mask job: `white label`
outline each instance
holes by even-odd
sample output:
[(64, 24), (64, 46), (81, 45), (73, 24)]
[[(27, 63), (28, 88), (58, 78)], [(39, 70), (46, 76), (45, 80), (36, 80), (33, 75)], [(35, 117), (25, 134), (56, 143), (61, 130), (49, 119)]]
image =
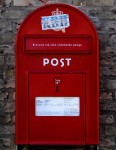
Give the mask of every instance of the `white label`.
[(61, 29), (66, 28), (70, 26), (69, 17), (69, 15), (67, 14), (60, 14), (62, 15), (57, 15), (47, 16), (43, 16), (41, 22), (42, 26), (42, 30), (58, 29)]
[(36, 97), (35, 100), (35, 115), (38, 116), (80, 116), (80, 98), (78, 97)]

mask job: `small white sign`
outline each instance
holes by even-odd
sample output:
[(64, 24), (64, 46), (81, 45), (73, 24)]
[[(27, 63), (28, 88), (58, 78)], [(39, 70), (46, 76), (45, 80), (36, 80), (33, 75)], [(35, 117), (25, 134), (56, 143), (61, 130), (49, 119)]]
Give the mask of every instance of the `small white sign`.
[(36, 97), (35, 100), (35, 116), (80, 116), (80, 98), (78, 97)]
[(59, 29), (61, 29), (66, 28), (70, 26), (69, 19), (69, 15), (67, 14), (61, 14), (59, 15), (45, 16), (43, 16), (41, 22), (42, 26), (42, 30)]

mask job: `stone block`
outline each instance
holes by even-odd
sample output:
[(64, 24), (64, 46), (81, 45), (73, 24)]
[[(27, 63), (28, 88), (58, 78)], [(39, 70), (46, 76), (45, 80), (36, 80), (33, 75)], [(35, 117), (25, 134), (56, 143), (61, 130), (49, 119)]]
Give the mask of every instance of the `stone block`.
[(15, 56), (13, 55), (8, 55), (7, 60), (7, 65), (9, 65), (14, 66), (15, 62)]
[(14, 54), (14, 48), (13, 44), (6, 45), (2, 45), (1, 43), (0, 47), (0, 51), (4, 53), (5, 54)]
[(9, 31), (12, 31), (12, 26), (11, 21), (1, 21), (0, 24), (0, 33), (2, 34)]
[(0, 134), (10, 134), (10, 131), (8, 126), (6, 126), (0, 125)]
[(4, 64), (4, 56), (0, 56), (0, 66)]
[(25, 17), (26, 15), (24, 10), (18, 10), (14, 9), (16, 10), (6, 10), (5, 14), (5, 18), (8, 19), (21, 19)]
[[(4, 147), (9, 147), (11, 144), (11, 139), (9, 138), (0, 138), (0, 141), (1, 145), (6, 146)], [(2, 150), (2, 149), (1, 148), (1, 150)]]
[(8, 78), (7, 84), (4, 86), (7, 88), (15, 88), (15, 79), (14, 78), (10, 78), (9, 80)]
[(112, 94), (112, 92), (101, 92), (100, 97), (100, 99), (106, 99), (104, 100), (108, 99), (106, 100), (112, 100), (113, 99)]
[(12, 123), (15, 123), (15, 116), (13, 116), (12, 119)]
[(13, 32), (16, 33), (17, 33), (18, 29), (19, 29), (21, 24), (23, 21), (23, 19), (19, 19), (21, 20), (14, 20), (13, 23)]
[(39, 0), (28, 0), (29, 4), (29, 5), (34, 6), (41, 6), (43, 1), (43, 4), (48, 4), (46, 3), (50, 0), (42, 0), (42, 3), (41, 0), (37, 1)]
[(114, 123), (114, 116), (112, 115), (108, 115), (106, 118), (106, 124), (110, 124)]
[(3, 102), (1, 103), (2, 107), (2, 111), (10, 113), (10, 112), (14, 112), (15, 110), (15, 103), (13, 102), (9, 102), (5, 103)]
[(13, 97), (15, 92), (14, 93), (14, 89), (11, 89), (9, 92), (9, 94), (7, 100), (7, 101), (11, 102), (9, 101), (14, 101)]
[(5, 9), (4, 8), (0, 8), (0, 19), (3, 19), (5, 14)]
[(14, 33), (10, 32), (6, 32), (8, 33), (1, 34), (0, 39), (0, 44), (5, 44), (3, 43), (7, 44), (5, 43), (10, 43), (15, 41), (15, 37)]
[(92, 21), (97, 30), (100, 30), (98, 31), (102, 30), (102, 24), (101, 20), (97, 17), (90, 17), (90, 18)]
[(6, 73), (7, 78), (10, 78), (14, 76), (14, 69), (8, 69), (7, 68)]
[(107, 80), (107, 88), (110, 89), (116, 89), (116, 80)]
[(95, 1), (91, 0), (87, 0), (86, 5), (88, 6), (92, 6), (90, 7), (95, 6), (101, 6), (100, 0), (93, 0)]
[(74, 0), (76, 1), (72, 0), (74, 1), (70, 0), (55, 0), (56, 3), (63, 3), (71, 5), (75, 3), (78, 3), (80, 1), (82, 0)]
[(9, 7), (11, 4), (11, 0), (0, 0), (0, 7), (5, 6), (5, 7)]
[(15, 100), (15, 91), (13, 94), (13, 100)]
[(110, 72), (109, 67), (100, 67), (100, 76), (109, 76)]
[(115, 0), (100, 0), (101, 5), (104, 6), (114, 6), (115, 2)]
[(105, 130), (105, 134), (108, 136), (116, 136), (116, 127), (110, 126), (106, 126)]
[(0, 79), (0, 89), (4, 87), (4, 81)]
[[(116, 48), (115, 46), (116, 44), (115, 43), (111, 43), (110, 41), (111, 41), (111, 38), (109, 42), (106, 43), (101, 43), (101, 45), (100, 45), (100, 54), (102, 58), (102, 56), (115, 56), (116, 55), (116, 51), (115, 50)], [(110, 42), (110, 43), (109, 43)]]
[(28, 6), (29, 4), (29, 0), (13, 0), (13, 5), (16, 6)]
[(115, 32), (116, 30), (116, 21), (114, 20), (108, 20), (103, 22), (103, 26), (102, 31), (113, 32)]
[(111, 42), (116, 43), (116, 34), (113, 34), (111, 37)]
[(115, 9), (111, 9), (111, 8), (104, 7), (100, 12), (99, 14), (99, 18), (102, 19), (106, 19), (113, 20), (114, 19), (115, 20), (116, 19), (116, 15), (115, 11), (116, 11)]
[(108, 103), (104, 103), (100, 105), (101, 107), (101, 112), (102, 110), (107, 111), (116, 111), (116, 103), (115, 102), (112, 102)]
[(11, 126), (7, 125), (9, 126), (4, 125), (6, 126), (0, 125), (0, 135), (5, 134), (14, 134), (14, 129), (15, 129), (14, 125)]
[(0, 114), (0, 124), (3, 125), (1, 124), (6, 124), (11, 122), (11, 116), (9, 115), (3, 115), (1, 116)]
[(105, 43), (105, 45), (108, 41), (109, 43), (110, 37), (110, 35), (109, 34), (105, 32), (101, 32), (100, 34), (99, 32), (99, 39), (101, 44)]
[(8, 96), (8, 92), (0, 92), (0, 101), (4, 101)]
[(0, 7), (2, 7), (4, 3), (4, 0), (0, 0)]
[(100, 123), (105, 124), (111, 124), (115, 123), (115, 119), (113, 114), (109, 115), (111, 114), (104, 114), (100, 115)]
[(89, 8), (88, 9), (88, 16), (91, 17), (98, 17), (100, 19), (99, 17), (101, 12), (102, 11), (100, 7), (94, 7), (96, 8), (91, 7)]
[(102, 67), (105, 66), (110, 67), (111, 70), (113, 66), (113, 68), (114, 68), (116, 64), (116, 57), (114, 56), (115, 57), (111, 56), (105, 56), (101, 57), (101, 58), (100, 62)]
[(111, 148), (107, 147), (109, 148), (101, 146), (100, 149), (97, 150), (114, 150), (114, 148)]
[(100, 58), (100, 63), (102, 67), (105, 66), (103, 67), (107, 66), (111, 66), (112, 62), (112, 57), (110, 56), (106, 57), (108, 56), (104, 56)]
[(116, 67), (114, 66), (110, 67), (101, 67), (100, 70), (100, 76), (115, 76), (116, 74)]
[(109, 137), (105, 137), (107, 138), (102, 138), (101, 141), (100, 146), (106, 147), (110, 147), (115, 146), (115, 138)]

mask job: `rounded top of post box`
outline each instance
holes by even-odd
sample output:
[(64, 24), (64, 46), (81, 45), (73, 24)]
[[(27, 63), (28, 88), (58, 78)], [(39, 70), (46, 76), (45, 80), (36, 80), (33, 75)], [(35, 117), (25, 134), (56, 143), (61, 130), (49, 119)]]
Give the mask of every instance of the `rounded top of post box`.
[[(83, 32), (84, 31), (90, 30), (90, 27), (96, 35), (97, 37), (96, 30), (93, 24), (87, 15), (77, 8), (71, 5), (57, 3), (55, 4), (48, 4), (40, 7), (33, 11), (28, 15), (27, 16), (22, 23), (19, 29), (18, 33), (19, 35), (21, 31), (22, 32), (26, 32), (24, 34), (28, 34), (27, 32), (29, 32), (29, 34), (50, 34), (58, 34), (64, 33), (65, 34), (76, 34), (77, 29), (79, 33), (79, 34), (83, 34), (80, 32), (83, 28)], [(45, 29), (44, 25), (46, 20), (49, 22), (52, 20), (49, 19), (53, 19), (52, 21), (54, 21), (55, 15), (59, 20), (59, 18), (61, 19), (67, 17), (68, 21), (66, 20), (65, 19), (66, 23), (70, 23), (66, 25), (64, 25), (64, 31), (59, 29), (63, 28), (59, 25), (59, 27), (51, 27), (51, 29), (49, 29), (49, 27)], [(37, 28), (38, 25), (38, 31), (37, 29), (35, 33), (34, 27), (35, 29), (35, 23)], [(22, 29), (25, 28), (24, 30)], [(56, 31), (58, 32), (53, 32)], [(84, 32), (83, 33), (84, 35)]]
[[(64, 40), (67, 39), (67, 42), (65, 43), (69, 43), (68, 37), (73, 37), (72, 41), (73, 40), (77, 38), (75, 37), (80, 37), (78, 38), (81, 42), (79, 43), (85, 43), (85, 45), (89, 45), (89, 48), (87, 49), (90, 49), (90, 46), (95, 52), (97, 48), (98, 50), (99, 43), (97, 33), (95, 28), (88, 16), (87, 16), (80, 10), (75, 7), (66, 4), (62, 4), (59, 3), (55, 4), (49, 4), (38, 8), (31, 13), (26, 17), (21, 25), (19, 30), (17, 36), (16, 44), (17, 48), (25, 43), (25, 40), (27, 40), (26, 43), (30, 42), (30, 38), (27, 37), (39, 37), (44, 38), (44, 43), (45, 41), (45, 37), (48, 38), (51, 36), (53, 38), (51, 39), (57, 41), (59, 37), (62, 42), (62, 40), (60, 37), (64, 37), (63, 41)], [(77, 46), (79, 50), (78, 52), (81, 51), (81, 45), (77, 45)], [(39, 47), (34, 45), (32, 45), (34, 49), (37, 49)], [(88, 51), (89, 53), (89, 50), (85, 50), (86, 52)], [(73, 52), (70, 50), (69, 51), (69, 52)], [(39, 52), (41, 51), (37, 51), (35, 52)], [(69, 49), (71, 48), (68, 46)]]

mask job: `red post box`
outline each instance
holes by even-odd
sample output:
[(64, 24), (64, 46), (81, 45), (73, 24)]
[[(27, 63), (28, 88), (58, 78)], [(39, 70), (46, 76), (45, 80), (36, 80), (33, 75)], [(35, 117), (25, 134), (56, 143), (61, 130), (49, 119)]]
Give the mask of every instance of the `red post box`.
[(23, 144), (38, 145), (42, 144), (51, 145), (57, 144), (64, 145), (84, 145), (99, 144), (99, 49), (97, 33), (92, 23), (86, 15), (76, 8), (68, 5), (60, 4), (51, 4), (39, 8), (34, 11), (25, 19), (20, 28), (17, 36), (16, 49), (16, 142), (18, 145)]

